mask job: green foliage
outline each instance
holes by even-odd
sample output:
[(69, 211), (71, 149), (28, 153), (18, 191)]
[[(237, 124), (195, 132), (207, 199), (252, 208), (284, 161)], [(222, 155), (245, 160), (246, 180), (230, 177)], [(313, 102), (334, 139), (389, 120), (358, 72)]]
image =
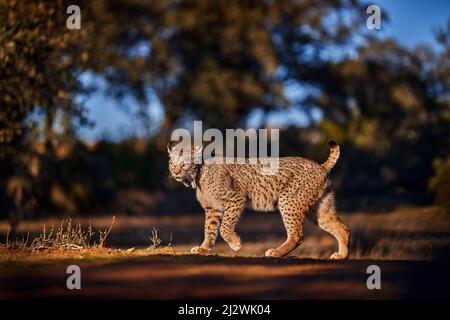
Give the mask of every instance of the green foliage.
[[(353, 55), (330, 59), (330, 52), (344, 52), (364, 27), (357, 18), (366, 10), (360, 2), (351, 0), (316, 1), (262, 1), (221, 0), (213, 1), (173, 0), (162, 1), (116, 0), (78, 1), (82, 11), (82, 30), (68, 30), (65, 25), (69, 1), (34, 1), (0, 0), (0, 174), (0, 212), (7, 212), (11, 220), (19, 220), (34, 210), (76, 212), (101, 208), (109, 210), (117, 190), (134, 187), (149, 190), (165, 189), (167, 169), (165, 147), (169, 131), (191, 119), (201, 119), (209, 126), (221, 129), (243, 127), (250, 113), (256, 109), (262, 110), (265, 116), (271, 111), (278, 111), (288, 107), (300, 109), (308, 114), (313, 108), (321, 111), (323, 118), (301, 130), (292, 127), (283, 129), (281, 153), (307, 156), (319, 161), (326, 156), (326, 140), (336, 139), (342, 147), (342, 158), (334, 172), (341, 196), (398, 196), (423, 194), (432, 171), (432, 159), (447, 158), (450, 147), (450, 106), (448, 100), (450, 70), (449, 25), (436, 33), (443, 50), (437, 53), (424, 46), (407, 50), (391, 39), (383, 40), (367, 37)], [(76, 126), (86, 124), (82, 101), (95, 87), (88, 88), (80, 80), (85, 71), (106, 81), (105, 92), (120, 101), (132, 95), (143, 111), (152, 97), (147, 92), (153, 92), (165, 108), (162, 128), (147, 140), (130, 139), (116, 143), (103, 141), (91, 146), (77, 140)], [(284, 88), (293, 84), (312, 93), (298, 98), (287, 99)]]
[(342, 162), (347, 166), (337, 174), (342, 182), (341, 192), (349, 194), (399, 196), (407, 196), (417, 201), (425, 196), (416, 196), (425, 190), (427, 182), (432, 173), (432, 161), (437, 155), (446, 156), (450, 147), (450, 129), (448, 96), (442, 94), (442, 88), (448, 88), (448, 83), (442, 79), (450, 77), (448, 66), (440, 64), (449, 53), (449, 45), (444, 43), (441, 53), (435, 53), (425, 47), (420, 47), (410, 50), (402, 47), (392, 40), (378, 40), (369, 38), (367, 44), (359, 48), (357, 57), (337, 62), (331, 64), (328, 75), (322, 82), (324, 88), (317, 100), (326, 116), (321, 125), (325, 131), (336, 136), (345, 137)]
[[(0, 74), (0, 210), (19, 218), (35, 206), (37, 199), (47, 198), (52, 178), (51, 165), (56, 156), (53, 149), (56, 137), (53, 126), (58, 114), (74, 120), (83, 121), (83, 107), (74, 100), (75, 95), (84, 92), (78, 80), (78, 76), (86, 60), (86, 52), (81, 45), (84, 32), (69, 32), (65, 26), (66, 18), (65, 11), (68, 5), (68, 1), (30, 1), (0, 0)], [(35, 149), (39, 140), (40, 150)]]
[[(63, 1), (30, 1), (0, 0), (0, 20), (2, 21), (0, 32), (0, 104), (2, 108), (0, 115), (0, 144), (11, 143), (22, 137), (27, 129), (24, 122), (26, 117), (36, 110), (44, 113), (49, 122), (53, 119), (57, 110), (62, 110), (73, 116), (80, 116), (80, 110), (78, 105), (74, 104), (73, 95), (81, 89), (77, 79), (77, 71), (84, 65), (85, 55), (79, 45), (83, 33), (67, 32), (65, 26), (65, 15), (60, 14), (66, 10), (67, 4)], [(5, 149), (1, 149), (4, 156)]]
[[(150, 86), (155, 91), (165, 107), (164, 128), (169, 129), (187, 116), (202, 119), (215, 128), (229, 128), (242, 124), (248, 114), (256, 107), (265, 110), (285, 107), (287, 103), (282, 90), (285, 81), (296, 77), (305, 82), (315, 79), (323, 64), (322, 54), (326, 54), (328, 46), (346, 44), (355, 28), (352, 23), (344, 23), (345, 19), (330, 19), (331, 14), (341, 17), (343, 10), (354, 12), (361, 9), (355, 1), (270, 1), (245, 1), (237, 0), (199, 1), (186, 0), (178, 1), (107, 1), (99, 0), (81, 4), (89, 14), (84, 23), (94, 41), (90, 58), (91, 68), (104, 75), (112, 85), (111, 91), (119, 96), (130, 91), (138, 97), (145, 100), (145, 86)], [(139, 54), (137, 48), (147, 47), (149, 53)], [(280, 72), (281, 67), (286, 68), (288, 72)]]

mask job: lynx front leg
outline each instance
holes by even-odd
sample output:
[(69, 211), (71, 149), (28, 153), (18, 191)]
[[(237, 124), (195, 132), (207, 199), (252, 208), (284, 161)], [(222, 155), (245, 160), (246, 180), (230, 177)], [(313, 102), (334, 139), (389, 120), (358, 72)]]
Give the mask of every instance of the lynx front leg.
[(217, 236), (220, 224), (222, 218), (222, 214), (221, 212), (210, 207), (206, 207), (205, 210), (205, 218), (204, 235), (204, 239), (203, 243), (199, 246), (194, 247), (191, 249), (191, 253), (206, 253), (214, 246)]
[(237, 222), (238, 222), (242, 212), (244, 204), (239, 202), (234, 202), (229, 204), (225, 209), (222, 224), (220, 227), (220, 233), (222, 237), (228, 244), (232, 250), (237, 251), (241, 248), (241, 240), (239, 236), (236, 232), (235, 229)]

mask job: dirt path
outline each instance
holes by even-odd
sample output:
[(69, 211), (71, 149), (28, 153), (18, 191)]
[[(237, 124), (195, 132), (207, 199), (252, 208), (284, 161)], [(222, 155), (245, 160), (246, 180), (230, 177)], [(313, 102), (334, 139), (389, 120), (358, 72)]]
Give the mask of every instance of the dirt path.
[[(280, 259), (183, 255), (179, 256), (156, 255), (116, 261), (67, 261), (49, 264), (27, 265), (0, 265), (0, 298), (5, 299), (40, 298), (83, 298), (147, 299), (222, 298), (253, 299), (376, 299), (449, 298), (449, 261), (436, 262), (386, 261), (352, 260), (339, 262), (324, 260)], [(69, 291), (66, 287), (66, 267), (71, 264), (79, 264), (82, 271), (82, 289)], [(368, 290), (366, 286), (367, 273), (366, 268), (373, 264), (380, 265), (382, 290)]]

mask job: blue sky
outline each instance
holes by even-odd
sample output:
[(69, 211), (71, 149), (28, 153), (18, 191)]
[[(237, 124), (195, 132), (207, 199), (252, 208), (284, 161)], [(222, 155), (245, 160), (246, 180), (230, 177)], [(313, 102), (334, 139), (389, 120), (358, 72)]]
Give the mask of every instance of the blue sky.
[[(382, 29), (378, 31), (381, 37), (395, 37), (399, 42), (408, 47), (413, 47), (419, 44), (424, 43), (439, 49), (433, 35), (433, 29), (445, 25), (450, 15), (450, 0), (378, 0), (369, 2), (380, 6), (382, 19)], [(91, 128), (83, 128), (78, 131), (82, 138), (88, 140), (96, 140), (102, 137), (106, 137), (115, 140), (128, 135), (141, 135), (146, 133), (140, 120), (131, 112), (121, 107), (112, 99), (100, 94), (94, 94), (86, 103), (88, 117), (94, 122), (95, 126)], [(283, 125), (283, 119), (287, 119), (298, 124), (305, 124), (306, 118), (299, 110), (291, 110), (287, 114), (273, 113), (268, 119), (272, 126)], [(155, 99), (147, 108), (149, 116), (157, 123), (163, 116), (163, 108)], [(136, 102), (131, 99), (126, 102), (130, 111), (137, 110)], [(386, 11), (389, 16), (389, 22), (383, 21), (383, 15)], [(257, 123), (258, 115), (256, 111), (254, 120), (248, 123)], [(294, 95), (299, 93), (287, 92), (287, 95)], [(363, 11), (361, 14), (366, 15)]]
[(420, 43), (425, 43), (431, 45), (436, 48), (436, 44), (432, 30), (437, 27), (446, 25), (447, 20), (450, 16), (450, 0), (378, 0), (370, 2), (380, 6), (382, 14), (385, 10), (388, 14), (390, 19), (389, 23), (382, 25), (382, 34), (397, 38), (400, 42), (409, 47), (413, 47)]

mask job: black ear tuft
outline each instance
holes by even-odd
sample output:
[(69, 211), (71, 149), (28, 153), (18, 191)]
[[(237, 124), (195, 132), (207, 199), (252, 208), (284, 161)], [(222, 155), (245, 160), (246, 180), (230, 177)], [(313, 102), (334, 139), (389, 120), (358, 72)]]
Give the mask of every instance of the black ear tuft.
[(330, 140), (328, 143), (328, 144), (330, 148), (334, 148), (338, 146), (336, 142), (334, 140)]

